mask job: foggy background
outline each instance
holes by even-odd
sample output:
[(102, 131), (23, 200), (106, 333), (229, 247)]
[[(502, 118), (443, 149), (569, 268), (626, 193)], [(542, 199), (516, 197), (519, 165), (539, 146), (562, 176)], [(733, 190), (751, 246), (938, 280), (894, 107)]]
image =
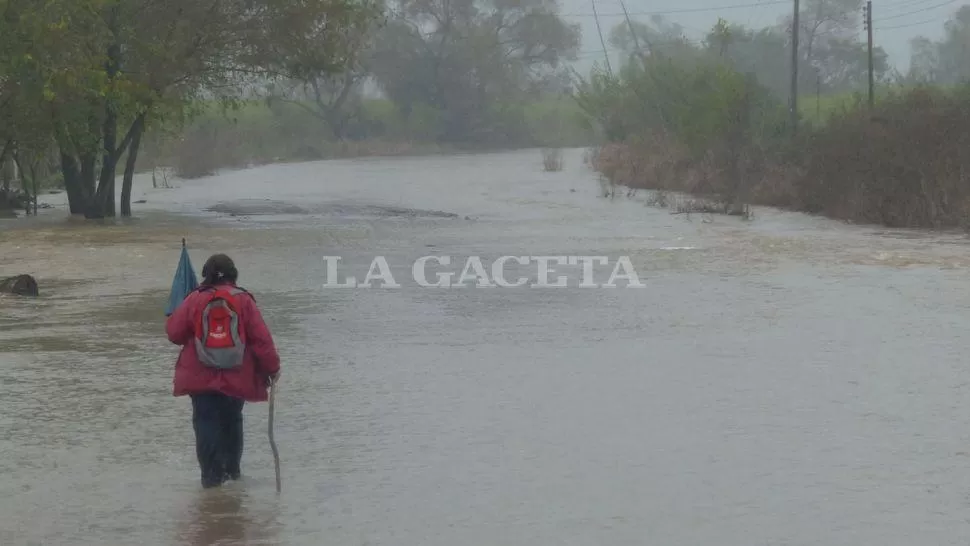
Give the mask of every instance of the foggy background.
[[(662, 15), (668, 22), (682, 25), (688, 38), (699, 42), (717, 21), (719, 17), (754, 29), (776, 25), (785, 17), (791, 15), (793, 2), (771, 0), (663, 0), (652, 2), (641, 0), (630, 0), (625, 3), (631, 18), (645, 22), (654, 14)], [(905, 73), (910, 63), (910, 39), (920, 36), (935, 40), (943, 36), (943, 22), (966, 2), (939, 0), (890, 0), (873, 2), (874, 46), (880, 46), (888, 53), (890, 66)], [(580, 58), (573, 66), (582, 73), (586, 73), (595, 61), (603, 62), (602, 48), (599, 41), (591, 0), (560, 0), (562, 18), (568, 22), (581, 24), (582, 42)], [(620, 0), (595, 0), (603, 33), (614, 64), (619, 64), (621, 56), (609, 45), (609, 31), (616, 25), (625, 22)], [(860, 23), (858, 34), (859, 40), (866, 41), (866, 32)]]

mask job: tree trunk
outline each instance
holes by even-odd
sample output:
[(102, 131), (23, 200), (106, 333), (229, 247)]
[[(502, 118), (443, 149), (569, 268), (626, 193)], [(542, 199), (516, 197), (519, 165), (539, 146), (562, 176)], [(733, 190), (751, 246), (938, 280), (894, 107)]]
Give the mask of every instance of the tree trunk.
[(32, 170), (33, 184), (32, 182), (33, 190), (33, 215), (36, 216), (38, 215), (38, 207), (39, 185), (39, 177), (36, 171), (36, 167)]
[(111, 217), (115, 217), (117, 213), (116, 208), (117, 207), (115, 198), (116, 192), (116, 170), (117, 160), (112, 168), (112, 175), (108, 183), (108, 189), (105, 191), (103, 199), (103, 205), (105, 209), (106, 216)]
[(16, 165), (20, 175), (22, 191), (26, 199), (24, 204), (25, 210), (25, 214), (29, 216), (31, 213), (31, 205), (32, 199), (30, 190), (29, 177), (28, 172), (23, 167), (20, 161), (18, 152), (14, 152), (13, 157), (14, 164)]
[(316, 79), (311, 80), (311, 86), (314, 92), (314, 98), (318, 111), (330, 126), (333, 137), (339, 141), (344, 139), (349, 116), (345, 109), (345, 105), (355, 87), (355, 76), (352, 71), (348, 71), (344, 76), (338, 96), (328, 104), (324, 99), (319, 83)]
[(115, 216), (115, 182), (118, 158), (115, 149), (117, 142), (117, 114), (110, 100), (106, 106), (106, 113), (103, 131), (103, 139), (104, 147), (100, 175), (95, 200), (102, 213), (110, 217)]
[(8, 140), (5, 144), (2, 153), (0, 153), (0, 179), (2, 179), (3, 186), (2, 190), (4, 194), (9, 194), (10, 190), (10, 183), (14, 175), (13, 171), (14, 165), (9, 155), (13, 145), (12, 140)]
[(345, 134), (345, 124), (346, 119), (339, 112), (330, 112), (328, 115), (328, 124), (331, 129), (331, 134), (336, 141), (344, 140)]
[(92, 153), (87, 153), (82, 156), (81, 161), (80, 185), (83, 193), (83, 212), (86, 218), (91, 219), (99, 219), (105, 217), (103, 203), (98, 197), (96, 189), (96, 155)]
[(95, 193), (96, 187), (96, 179), (95, 175), (96, 165), (96, 158), (95, 154), (89, 153), (85, 153), (80, 156), (80, 185), (85, 200), (92, 198)]
[(131, 217), (131, 193), (135, 168), (142, 135), (144, 130), (145, 114), (141, 114), (136, 120), (128, 152), (124, 174), (122, 191), (121, 196), (121, 216), (126, 217)]
[[(115, 187), (116, 169), (118, 157), (117, 146), (117, 135), (118, 115), (116, 101), (109, 91), (104, 104), (105, 115), (102, 127), (103, 147), (101, 170), (95, 200), (101, 216), (115, 217)], [(105, 69), (109, 84), (115, 80), (120, 69), (121, 59), (121, 49), (118, 34), (119, 3), (110, 8), (108, 26), (114, 38), (107, 48), (107, 57)]]
[(80, 172), (79, 174), (77, 163), (73, 157), (62, 151), (60, 154), (61, 158), (61, 171), (64, 179), (65, 189), (68, 196), (69, 207), (71, 215), (83, 214), (86, 207)]
[(11, 157), (6, 157), (0, 161), (0, 177), (2, 177), (3, 183), (3, 192), (9, 194), (11, 182), (16, 178), (17, 173), (16, 165)]

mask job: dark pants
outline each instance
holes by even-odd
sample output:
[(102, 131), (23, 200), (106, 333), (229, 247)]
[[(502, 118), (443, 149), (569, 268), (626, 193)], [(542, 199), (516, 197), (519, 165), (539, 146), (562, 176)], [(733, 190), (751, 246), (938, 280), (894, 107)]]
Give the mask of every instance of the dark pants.
[(196, 439), (196, 450), (201, 472), (202, 485), (207, 488), (221, 485), (228, 479), (238, 479), (240, 475), (240, 466), (243, 448), (243, 417), (242, 413), (244, 401), (218, 393), (191, 395), (193, 410), (193, 423)]

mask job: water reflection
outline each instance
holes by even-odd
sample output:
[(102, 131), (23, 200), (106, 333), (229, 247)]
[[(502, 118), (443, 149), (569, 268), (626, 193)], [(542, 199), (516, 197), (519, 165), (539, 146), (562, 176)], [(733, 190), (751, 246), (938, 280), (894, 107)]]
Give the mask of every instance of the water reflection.
[(275, 545), (279, 543), (276, 511), (268, 508), (261, 510), (254, 508), (255, 501), (248, 496), (239, 484), (231, 484), (226, 487), (208, 490), (199, 490), (179, 521), (176, 536), (176, 543), (187, 546), (242, 545), (260, 544), (265, 545)]

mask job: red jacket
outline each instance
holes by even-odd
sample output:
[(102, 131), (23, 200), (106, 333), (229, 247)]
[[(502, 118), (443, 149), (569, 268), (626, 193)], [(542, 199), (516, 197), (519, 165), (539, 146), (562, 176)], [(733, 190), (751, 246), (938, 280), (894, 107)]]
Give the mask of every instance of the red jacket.
[(215, 391), (251, 402), (267, 401), (267, 377), (279, 371), (280, 361), (273, 339), (252, 296), (246, 292), (236, 295), (246, 344), (243, 366), (239, 369), (219, 370), (210, 368), (201, 363), (197, 355), (194, 340), (194, 327), (202, 311), (202, 307), (208, 296), (201, 291), (204, 286), (188, 295), (167, 320), (166, 329), (168, 339), (173, 343), (182, 346), (175, 368), (173, 396), (180, 396)]

